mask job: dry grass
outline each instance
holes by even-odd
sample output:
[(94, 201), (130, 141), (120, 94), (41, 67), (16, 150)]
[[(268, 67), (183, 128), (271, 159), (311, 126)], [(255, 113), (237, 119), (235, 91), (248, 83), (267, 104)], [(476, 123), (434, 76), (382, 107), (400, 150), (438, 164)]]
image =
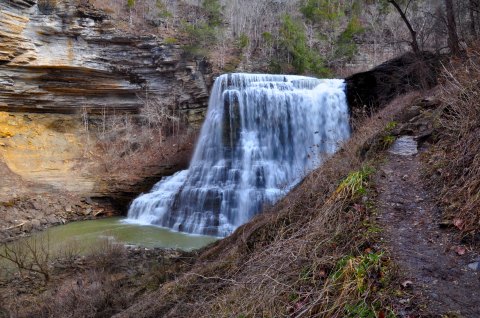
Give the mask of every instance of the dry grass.
[(444, 106), (444, 111), (437, 125), (437, 142), (429, 158), (430, 168), (430, 177), (432, 186), (437, 189), (440, 195), (439, 201), (444, 208), (444, 217), (449, 220), (464, 233), (476, 234), (480, 232), (480, 103), (480, 51), (471, 50), (467, 61), (452, 61), (450, 66), (445, 68), (441, 96)]
[(370, 220), (375, 208), (370, 204), (375, 194), (371, 189), (370, 170), (366, 169), (376, 153), (367, 151), (383, 138), (384, 129), (402, 109), (419, 95), (412, 94), (397, 99), (374, 118), (366, 119), (350, 141), (318, 170), (314, 172), (285, 199), (236, 231), (233, 235), (206, 249), (201, 255), (194, 269), (172, 282), (166, 284), (158, 291), (146, 297), (120, 316), (151, 317), (155, 316), (170, 317), (328, 317), (357, 316), (366, 314), (375, 316), (381, 312), (388, 313), (387, 294), (382, 290), (387, 284), (389, 273), (385, 270), (388, 257), (382, 255), (373, 245), (377, 230)]
[(179, 252), (158, 250), (128, 249), (109, 238), (95, 245), (84, 255), (77, 254), (78, 247), (70, 245), (66, 260), (64, 252), (51, 257), (51, 279), (47, 284), (43, 284), (39, 279), (32, 275), (0, 277), (0, 318), (4, 312), (8, 317), (110, 317), (119, 312), (123, 311), (147, 290), (157, 290), (158, 286), (168, 281), (175, 279), (176, 275), (187, 270), (192, 265), (195, 253)]
[(46, 297), (39, 299), (38, 308), (30, 308), (30, 313), (21, 314), (20, 316), (42, 317), (109, 317), (127, 307), (129, 295), (118, 291), (122, 286), (122, 277), (117, 277), (104, 272), (91, 270), (80, 274), (73, 278), (64, 280), (55, 290), (53, 297)]
[(390, 313), (389, 300), (392, 275), (389, 257), (376, 245), (378, 230), (374, 221), (375, 208), (372, 203), (375, 197), (371, 177), (376, 160), (383, 149), (382, 142), (390, 124), (398, 113), (417, 98), (419, 94), (411, 94), (397, 99), (375, 117), (363, 121), (350, 141), (318, 170), (311, 174), (288, 197), (236, 231), (233, 235), (203, 250), (193, 266), (192, 258), (150, 258), (144, 255), (126, 257), (123, 249), (107, 240), (89, 257), (77, 259), (76, 252), (66, 254), (70, 260), (67, 273), (55, 272), (46, 292), (31, 296), (19, 296), (18, 301), (9, 300), (6, 307), (17, 316), (54, 317), (81, 317), (88, 316), (105, 317), (115, 315), (127, 317), (371, 317)]

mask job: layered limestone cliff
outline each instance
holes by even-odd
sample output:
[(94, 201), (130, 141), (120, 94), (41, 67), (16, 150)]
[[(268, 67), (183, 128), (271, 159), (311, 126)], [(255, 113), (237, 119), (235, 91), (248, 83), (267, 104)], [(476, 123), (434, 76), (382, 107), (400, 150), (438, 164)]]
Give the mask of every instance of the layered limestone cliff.
[[(8, 181), (19, 177), (29, 184), (29, 189), (52, 191), (66, 191), (85, 197), (93, 196), (107, 197), (116, 190), (131, 195), (144, 190), (142, 180), (153, 175), (161, 176), (163, 172), (169, 173), (186, 164), (185, 160), (174, 159), (163, 162), (152, 162), (148, 169), (140, 169), (139, 175), (133, 180), (109, 178), (105, 178), (99, 171), (107, 172), (111, 170), (98, 158), (104, 155), (95, 145), (99, 134), (89, 133), (89, 125), (95, 122), (97, 127), (113, 116), (138, 126), (142, 125), (139, 117), (148, 101), (155, 101), (155, 105), (168, 108), (168, 114), (175, 112), (191, 130), (197, 129), (203, 118), (208, 102), (208, 87), (211, 80), (210, 69), (207, 61), (184, 57), (181, 47), (167, 44), (156, 36), (137, 36), (119, 31), (105, 13), (90, 6), (86, 0), (1, 0), (0, 5), (0, 159), (8, 168), (4, 172), (13, 175)], [(136, 140), (139, 127), (128, 137)], [(188, 154), (189, 146), (182, 145), (180, 150)], [(150, 143), (162, 142), (152, 137)], [(143, 145), (133, 145), (136, 149)], [(164, 133), (160, 139), (167, 137)]]

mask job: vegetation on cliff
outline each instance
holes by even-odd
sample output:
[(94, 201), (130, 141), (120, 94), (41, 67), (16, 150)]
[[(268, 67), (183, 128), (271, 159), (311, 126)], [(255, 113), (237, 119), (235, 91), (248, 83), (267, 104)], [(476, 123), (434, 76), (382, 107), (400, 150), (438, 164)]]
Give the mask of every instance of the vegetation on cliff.
[[(453, 43), (458, 43), (459, 39), (469, 41), (477, 36), (478, 20), (475, 1), (461, 1), (450, 9), (441, 2), (428, 0), (412, 1), (319, 0), (258, 1), (254, 2), (242, 0), (229, 1), (219, 0), (200, 1), (194, 0), (171, 1), (165, 0), (135, 0), (129, 5), (123, 0), (91, 0), (94, 4), (109, 11), (123, 23), (123, 27), (136, 31), (140, 30), (162, 34), (172, 43), (185, 45), (191, 53), (209, 56), (218, 71), (246, 70), (316, 74), (325, 74), (327, 68), (334, 73), (350, 74), (354, 71), (363, 70), (412, 49), (416, 52), (425, 50), (442, 51)], [(461, 35), (450, 42), (444, 34), (457, 34)], [(297, 43), (288, 43), (290, 35), (294, 30)], [(456, 15), (451, 23), (451, 15)], [(286, 28), (292, 29), (285, 33)]]

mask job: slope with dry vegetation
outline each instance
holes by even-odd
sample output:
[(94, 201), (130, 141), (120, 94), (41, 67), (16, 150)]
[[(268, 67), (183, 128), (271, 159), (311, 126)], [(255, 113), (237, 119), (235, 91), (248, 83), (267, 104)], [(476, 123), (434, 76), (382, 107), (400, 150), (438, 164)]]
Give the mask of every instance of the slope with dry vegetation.
[(181, 317), (192, 314), (203, 317), (251, 317), (256, 316), (277, 317), (338, 316), (365, 317), (394, 314), (395, 309), (391, 300), (395, 278), (389, 256), (378, 242), (379, 229), (375, 221), (375, 192), (371, 177), (382, 152), (388, 145), (388, 124), (418, 96), (414, 94), (396, 100), (376, 117), (365, 121), (348, 143), (319, 169), (313, 173), (284, 200), (236, 231), (233, 235), (208, 248), (202, 252), (194, 268), (177, 279), (162, 286), (119, 316), (124, 317), (136, 316), (145, 317), (163, 316), (168, 317)]
[(466, 235), (475, 238), (480, 232), (480, 146), (479, 138), (480, 134), (480, 106), (478, 97), (480, 93), (479, 81), (480, 67), (480, 54), (475, 48), (468, 52), (469, 56), (465, 62), (458, 60), (453, 60), (451, 65), (444, 73), (442, 89), (440, 95), (442, 102), (443, 112), (437, 123), (436, 138), (435, 146), (428, 158), (428, 162), (431, 167), (427, 175), (438, 194), (438, 201), (444, 208), (443, 214), (445, 221), (456, 226)]
[[(428, 295), (419, 284), (412, 292), (408, 275), (408, 263), (397, 260), (395, 246), (380, 238), (385, 234), (376, 219), (380, 211), (377, 204), (377, 188), (371, 176), (383, 162), (385, 152), (399, 135), (414, 133), (428, 151), (424, 157), (440, 165), (433, 164), (437, 190), (442, 194), (440, 202), (465, 203), (455, 216), (451, 214), (451, 206), (438, 205), (463, 232), (476, 233), (478, 226), (478, 180), (476, 176), (478, 153), (474, 142), (478, 137), (476, 85), (470, 74), (477, 70), (477, 54), (462, 62), (454, 59), (444, 72), (445, 79), (440, 86), (428, 92), (411, 93), (397, 98), (372, 118), (364, 120), (351, 139), (331, 158), (282, 201), (238, 230), (231, 236), (204, 250), (200, 255), (194, 267), (174, 281), (159, 286), (158, 290), (144, 296), (134, 305), (117, 317), (153, 317), (157, 316), (180, 317), (193, 314), (202, 317), (387, 317), (415, 315), (427, 316), (440, 310), (429, 302)], [(464, 258), (454, 258), (457, 267), (451, 268), (432, 257), (426, 261), (448, 277), (467, 265)], [(464, 243), (454, 232), (438, 232), (439, 237), (448, 237), (448, 246)], [(473, 297), (469, 291), (456, 288), (445, 288), (440, 295), (448, 297), (448, 293), (460, 291), (465, 299)], [(418, 185), (433, 202), (436, 194), (422, 182)], [(475, 257), (478, 245), (469, 241), (469, 257)], [(426, 227), (436, 229), (438, 216), (433, 215)], [(448, 158), (449, 170), (443, 170), (446, 162), (436, 158)], [(426, 221), (412, 218), (408, 223), (417, 224)], [(464, 247), (453, 250), (459, 255), (464, 255)], [(440, 244), (443, 239), (437, 239), (427, 244)], [(426, 236), (431, 234), (412, 232), (412, 235)], [(443, 251), (444, 247), (438, 245), (433, 250)], [(475, 308), (463, 308), (468, 313)], [(424, 174), (430, 173), (425, 165)], [(448, 314), (448, 306), (442, 308)]]
[[(413, 92), (396, 98), (372, 117), (357, 120), (355, 132), (350, 140), (321, 167), (311, 174), (283, 200), (239, 229), (232, 235), (194, 254), (158, 256), (147, 266), (132, 270), (132, 264), (125, 266), (102, 265), (94, 276), (89, 270), (97, 265), (74, 258), (73, 271), (62, 272), (64, 276), (47, 283), (46, 292), (38, 291), (27, 297), (23, 296), (21, 316), (61, 316), (67, 314), (61, 309), (68, 305), (70, 316), (79, 317), (87, 314), (92, 316), (151, 317), (387, 317), (429, 314), (428, 303), (417, 285), (413, 290), (404, 270), (405, 263), (399, 262), (393, 245), (381, 239), (385, 233), (377, 220), (382, 212), (377, 203), (379, 189), (375, 183), (386, 158), (385, 153), (399, 135), (416, 134), (428, 150), (423, 157), (431, 161), (433, 170), (425, 169), (424, 174), (434, 173), (440, 194), (450, 181), (442, 168), (446, 161), (438, 160), (448, 155), (453, 168), (447, 172), (462, 171), (463, 177), (455, 179), (455, 201), (443, 196), (439, 203), (465, 201), (465, 208), (452, 217), (452, 223), (467, 233), (476, 233), (477, 210), (467, 208), (477, 203), (478, 181), (474, 174), (477, 170), (474, 140), (477, 132), (474, 115), (478, 106), (473, 98), (476, 88), (465, 74), (471, 74), (477, 67), (477, 55), (473, 54), (466, 61), (454, 60), (445, 70), (442, 85), (427, 92)], [(105, 264), (121, 264), (120, 260), (137, 260), (121, 251), (120, 256), (107, 254)], [(462, 151), (447, 153), (444, 149), (461, 145)], [(15, 308), (16, 304), (4, 299), (4, 308)], [(474, 251), (478, 246), (470, 240), (469, 250)], [(6, 284), (3, 289), (12, 291), (12, 285)], [(434, 198), (434, 194), (426, 187), (427, 194)], [(453, 243), (461, 238), (452, 235)], [(463, 163), (460, 169), (456, 168), (459, 162)], [(77, 284), (86, 284), (85, 290)], [(152, 256), (146, 253), (144, 260)], [(445, 205), (447, 216), (450, 210)], [(18, 288), (18, 280), (13, 289)]]

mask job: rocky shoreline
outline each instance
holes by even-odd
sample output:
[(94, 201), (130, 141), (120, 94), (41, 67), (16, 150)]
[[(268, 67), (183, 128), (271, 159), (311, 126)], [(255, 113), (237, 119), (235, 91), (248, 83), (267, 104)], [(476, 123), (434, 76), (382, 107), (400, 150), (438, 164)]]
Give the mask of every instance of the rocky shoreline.
[(97, 202), (89, 198), (82, 198), (67, 194), (47, 194), (38, 194), (28, 197), (15, 197), (8, 200), (0, 200), (0, 215), (1, 219), (0, 236), (0, 242), (4, 242), (11, 241), (20, 237), (28, 236), (32, 233), (44, 230), (49, 227), (68, 223), (73, 221), (88, 220), (118, 215), (118, 212), (107, 202)]

